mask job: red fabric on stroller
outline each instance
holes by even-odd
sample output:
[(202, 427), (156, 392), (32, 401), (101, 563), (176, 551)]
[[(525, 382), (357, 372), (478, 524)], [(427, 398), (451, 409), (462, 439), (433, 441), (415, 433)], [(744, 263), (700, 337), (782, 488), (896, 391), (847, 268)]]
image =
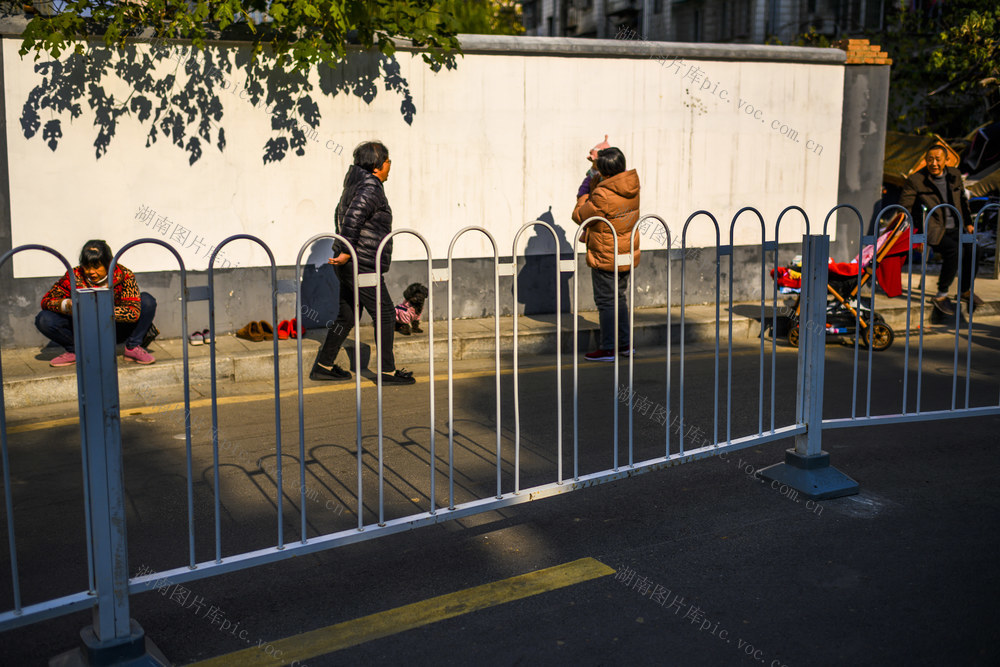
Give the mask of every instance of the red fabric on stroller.
[(780, 287), (789, 287), (797, 290), (801, 288), (801, 278), (795, 278), (790, 275), (790, 270), (786, 267), (777, 267), (777, 269), (772, 269), (770, 273)]
[[(908, 226), (894, 242), (876, 268), (876, 277), (879, 284), (888, 297), (897, 297), (902, 293), (901, 272), (906, 256), (909, 251), (910, 237), (910, 230)], [(829, 262), (828, 272), (845, 278), (858, 275), (857, 257), (854, 262), (847, 263)], [(868, 266), (870, 259), (864, 266)]]

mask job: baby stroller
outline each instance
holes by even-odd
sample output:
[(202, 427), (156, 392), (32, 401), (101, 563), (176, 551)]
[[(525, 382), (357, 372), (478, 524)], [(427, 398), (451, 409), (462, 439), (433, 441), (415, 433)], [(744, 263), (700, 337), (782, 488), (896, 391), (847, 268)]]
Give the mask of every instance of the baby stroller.
[[(888, 296), (895, 297), (902, 293), (900, 273), (910, 245), (910, 229), (905, 215), (899, 212), (890, 222), (885, 232), (878, 238), (874, 249), (870, 246), (863, 248), (860, 257), (849, 263), (829, 262), (826, 319), (826, 335), (856, 335), (856, 326), (860, 326), (860, 341), (878, 351), (888, 350), (894, 339), (894, 331), (876, 311), (872, 322), (868, 297), (858, 299), (859, 291), (872, 280), (872, 254), (877, 256), (876, 276), (879, 284)], [(800, 297), (796, 296), (788, 332), (788, 342), (797, 348), (799, 337)], [(795, 288), (797, 273), (794, 266), (789, 268), (779, 267), (776, 274), (779, 285)], [(863, 265), (859, 281), (858, 261)]]

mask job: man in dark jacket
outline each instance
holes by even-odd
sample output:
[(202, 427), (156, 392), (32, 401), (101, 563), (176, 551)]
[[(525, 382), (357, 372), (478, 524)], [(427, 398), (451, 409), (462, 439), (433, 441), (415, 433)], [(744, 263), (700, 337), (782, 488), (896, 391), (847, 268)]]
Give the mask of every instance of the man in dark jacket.
[[(342, 196), (336, 211), (336, 229), (355, 250), (360, 275), (376, 272), (376, 259), (380, 243), (392, 230), (392, 214), (382, 185), (388, 178), (391, 165), (387, 148), (379, 142), (364, 142), (356, 148), (353, 155), (354, 161), (345, 178)], [(333, 363), (354, 323), (354, 281), (350, 252), (338, 239), (333, 246), (335, 256), (328, 261), (335, 266), (340, 285), (340, 301), (337, 319), (329, 330), (310, 374), (311, 380), (350, 380), (352, 374)], [(358, 294), (361, 305), (380, 326), (378, 345), (382, 360), (382, 384), (413, 384), (415, 380), (410, 372), (396, 368), (393, 351), (395, 309), (385, 284), (384, 277), (380, 275), (381, 309), (376, 313), (376, 287), (359, 287)], [(391, 239), (383, 249), (379, 269), (384, 275), (391, 262), (392, 243)]]
[[(954, 306), (948, 298), (948, 290), (957, 273), (960, 252), (963, 269), (960, 284), (962, 297), (968, 304), (973, 273), (977, 263), (972, 251), (972, 244), (961, 244), (960, 231), (973, 232), (972, 218), (963, 178), (958, 169), (945, 166), (946, 152), (942, 146), (936, 145), (929, 148), (925, 155), (926, 166), (907, 179), (900, 197), (900, 205), (910, 211), (918, 228), (922, 217), (922, 209), (929, 210), (942, 203), (950, 204), (960, 211), (961, 219), (956, 221), (954, 210), (948, 209), (938, 209), (928, 220), (923, 221), (928, 243), (943, 258), (938, 283), (938, 291), (933, 300), (935, 307), (945, 314), (954, 315)], [(977, 295), (970, 309), (982, 303)]]

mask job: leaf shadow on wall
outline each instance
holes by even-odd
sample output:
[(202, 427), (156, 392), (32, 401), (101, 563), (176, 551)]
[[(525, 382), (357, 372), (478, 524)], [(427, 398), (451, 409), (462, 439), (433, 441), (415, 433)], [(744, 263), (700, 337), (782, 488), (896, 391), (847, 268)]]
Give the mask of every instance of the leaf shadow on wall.
[[(30, 91), (21, 109), (20, 124), (25, 139), (40, 138), (54, 153), (68, 131), (85, 131), (83, 124), (70, 130), (63, 123), (81, 118), (85, 104), (94, 114), (97, 133), (93, 143), (96, 160), (106, 155), (122, 121), (139, 122), (146, 131), (146, 148), (163, 139), (187, 153), (191, 166), (213, 145), (221, 154), (227, 144), (223, 97), (229, 110), (236, 104), (246, 104), (270, 119), (270, 135), (261, 142), (263, 163), (282, 161), (290, 153), (303, 157), (309, 145), (342, 154), (344, 147), (336, 135), (320, 136), (321, 115), (317, 95), (353, 94), (369, 105), (376, 99), (380, 80), (385, 90), (401, 96), (400, 115), (410, 125), (417, 111), (407, 82), (396, 59), (374, 51), (353, 53), (337, 68), (321, 66), (317, 91), (306, 72), (285, 70), (274, 66), (274, 61), (251, 57), (249, 48), (194, 51), (183, 45), (152, 44), (148, 49), (92, 47), (82, 53), (73, 52), (61, 59), (36, 62), (33, 69), (42, 80)], [(121, 93), (107, 91), (116, 78), (125, 85), (112, 87)]]

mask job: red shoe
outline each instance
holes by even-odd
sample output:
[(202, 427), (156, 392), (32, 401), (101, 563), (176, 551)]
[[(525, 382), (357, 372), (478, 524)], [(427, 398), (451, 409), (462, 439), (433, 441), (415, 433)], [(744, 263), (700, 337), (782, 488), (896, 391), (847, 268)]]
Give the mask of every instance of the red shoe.
[(292, 318), (289, 322), (289, 326), (288, 330), (289, 336), (293, 339), (298, 338), (297, 322), (297, 318)]
[(284, 320), (279, 323), (277, 331), (279, 341), (280, 340), (285, 340), (289, 338), (290, 321)]

